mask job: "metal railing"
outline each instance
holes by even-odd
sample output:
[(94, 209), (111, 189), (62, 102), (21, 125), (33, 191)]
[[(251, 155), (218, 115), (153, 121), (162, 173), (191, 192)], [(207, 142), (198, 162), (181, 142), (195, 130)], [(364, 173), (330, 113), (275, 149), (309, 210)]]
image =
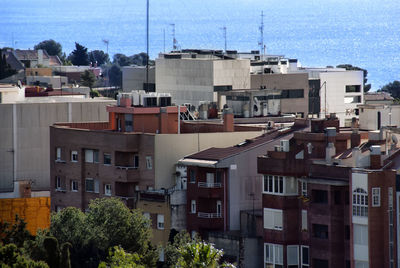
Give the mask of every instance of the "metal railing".
[(198, 187), (205, 188), (221, 188), (222, 186), (222, 184), (220, 183), (216, 183), (202, 182), (198, 182)]
[(198, 212), (198, 217), (201, 218), (222, 218), (222, 217), (221, 213), (212, 213)]

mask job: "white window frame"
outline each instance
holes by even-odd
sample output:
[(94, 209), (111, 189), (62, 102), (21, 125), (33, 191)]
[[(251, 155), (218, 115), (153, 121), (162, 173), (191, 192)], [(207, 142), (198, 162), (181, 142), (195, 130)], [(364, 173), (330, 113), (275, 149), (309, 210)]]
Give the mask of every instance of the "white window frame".
[(157, 229), (163, 230), (165, 228), (164, 221), (164, 215), (162, 214), (157, 214)]
[[(103, 153), (103, 164), (106, 166), (111, 166), (112, 162), (112, 158), (110, 153)], [(110, 157), (110, 163), (108, 164), (109, 163), (105, 163), (106, 156), (105, 158), (106, 155)]]
[(99, 150), (95, 149), (85, 149), (85, 162), (88, 163), (99, 163)]
[(352, 214), (353, 216), (364, 217), (368, 217), (368, 192), (361, 188), (358, 188), (353, 191), (352, 196)]
[(146, 156), (146, 167), (148, 170), (152, 170), (153, 167), (152, 162), (152, 157), (150, 156)]
[[(290, 265), (299, 265), (299, 245), (288, 245), (286, 249), (287, 251), (287, 263), (288, 267)], [(295, 260), (290, 259), (290, 257), (289, 250), (291, 249), (295, 249), (296, 255)]]
[[(78, 162), (78, 151), (73, 150), (72, 152), (71, 150), (71, 162)], [(75, 156), (76, 159), (74, 159)]]
[(307, 197), (308, 195), (308, 186), (306, 181), (301, 181), (301, 192), (302, 196)]
[[(294, 196), (298, 195), (298, 183), (296, 178), (291, 176), (286, 176), (268, 175), (264, 175), (263, 178), (262, 183), (263, 183), (262, 187), (263, 194), (277, 195), (284, 196)], [(287, 181), (290, 179), (294, 179), (296, 187), (295, 188), (295, 192), (288, 193), (287, 190)], [(272, 191), (269, 190), (272, 189)]]
[(221, 217), (222, 213), (222, 201), (218, 200), (216, 205), (216, 209), (217, 217)]
[[(264, 265), (267, 264), (272, 264), (274, 268), (275, 266), (276, 265), (281, 265), (279, 266), (283, 267), (283, 245), (267, 243), (264, 243)], [(271, 258), (267, 260), (266, 252), (266, 248), (268, 247), (269, 254), (270, 253), (272, 253)]]
[[(263, 225), (264, 229), (277, 230), (282, 231), (283, 229), (283, 210), (267, 208), (264, 208), (263, 215)], [(273, 218), (268, 221), (266, 219), (266, 217), (270, 218), (271, 217)]]
[[(310, 261), (310, 253), (309, 246), (305, 246), (301, 245), (300, 250), (300, 262), (301, 266), (299, 267), (309, 267), (310, 263), (309, 265)], [(304, 263), (303, 256), (303, 249), (306, 248), (308, 249), (308, 258), (307, 263)]]
[[(99, 181), (97, 179), (89, 178), (85, 178), (85, 192), (94, 193), (99, 193)], [(89, 181), (93, 181), (93, 191), (88, 191), (87, 188), (87, 182)]]
[(196, 214), (196, 200), (191, 200), (191, 212), (192, 214)]
[(71, 191), (74, 192), (78, 192), (79, 188), (78, 185), (78, 181), (74, 180), (71, 180)]
[(60, 176), (56, 176), (56, 188), (55, 186), (56, 190), (60, 191), (58, 190), (62, 190), (62, 183), (61, 178)]
[(105, 184), (104, 187), (104, 195), (109, 196), (113, 195), (112, 194), (112, 188), (111, 184)]
[(56, 161), (61, 161), (62, 160), (61, 155), (62, 155), (62, 151), (61, 147), (56, 147)]
[(372, 189), (372, 207), (380, 207), (381, 205), (381, 191), (380, 187), (375, 187), (373, 188)]
[(301, 213), (302, 218), (301, 216), (302, 222), (302, 231), (307, 231), (308, 229), (308, 221), (307, 210), (302, 210), (301, 212), (302, 214)]

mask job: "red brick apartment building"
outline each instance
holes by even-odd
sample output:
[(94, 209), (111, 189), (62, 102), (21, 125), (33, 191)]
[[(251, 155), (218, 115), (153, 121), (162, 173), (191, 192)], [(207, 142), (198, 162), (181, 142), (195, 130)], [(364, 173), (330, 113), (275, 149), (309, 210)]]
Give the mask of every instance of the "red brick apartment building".
[(263, 211), (264, 267), (295, 267), (326, 268), (347, 267), (358, 268), (399, 267), (398, 252), (398, 214), (399, 189), (396, 185), (396, 175), (400, 166), (400, 155), (395, 143), (383, 136), (392, 134), (377, 131), (366, 133), (360, 133), (356, 130), (344, 132), (340, 132), (338, 119), (327, 120), (311, 120), (311, 132), (301, 131), (295, 132), (293, 137), (262, 156), (258, 157), (258, 173), (263, 174), (262, 201)]
[(186, 107), (165, 106), (170, 104), (170, 100), (161, 101), (155, 97), (149, 97), (146, 101), (145, 106), (133, 106), (131, 95), (125, 94), (119, 100), (117, 106), (108, 106), (109, 121), (93, 123), (57, 123), (50, 128), (51, 196), (52, 211), (68, 206), (73, 206), (86, 209), (90, 200), (94, 198), (109, 196), (121, 197), (130, 207), (134, 207), (136, 192), (157, 189), (167, 189), (175, 186), (175, 164), (182, 156), (219, 144), (234, 144), (246, 137), (254, 137), (262, 133), (262, 129), (255, 127), (246, 127), (234, 125), (233, 114), (229, 112), (225, 112), (223, 123), (184, 122), (178, 118), (178, 112), (183, 113), (187, 111)]

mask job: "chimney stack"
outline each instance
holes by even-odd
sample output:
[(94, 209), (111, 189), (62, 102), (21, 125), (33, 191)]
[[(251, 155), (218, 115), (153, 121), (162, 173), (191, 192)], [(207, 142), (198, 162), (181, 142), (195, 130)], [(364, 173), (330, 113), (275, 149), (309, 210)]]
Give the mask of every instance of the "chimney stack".
[(42, 49), (38, 49), (37, 51), (38, 59), (38, 64), (44, 65), (43, 64), (43, 51)]
[(369, 148), (371, 149), (370, 158), (370, 168), (373, 169), (379, 169), (382, 167), (381, 160), (381, 146), (379, 145), (373, 145)]
[(232, 110), (229, 108), (225, 108), (223, 112), (223, 131), (226, 132), (234, 132), (234, 116)]
[(327, 139), (326, 154), (326, 161), (331, 163), (332, 157), (336, 155), (335, 141), (336, 137), (336, 127), (327, 127), (325, 130)]

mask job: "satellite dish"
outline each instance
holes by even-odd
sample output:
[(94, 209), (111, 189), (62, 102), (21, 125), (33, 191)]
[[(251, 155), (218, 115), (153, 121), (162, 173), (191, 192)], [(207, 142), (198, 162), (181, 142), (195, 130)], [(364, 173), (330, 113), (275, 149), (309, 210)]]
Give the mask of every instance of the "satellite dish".
[(392, 142), (395, 144), (399, 143), (398, 142), (398, 138), (394, 135), (392, 135)]

